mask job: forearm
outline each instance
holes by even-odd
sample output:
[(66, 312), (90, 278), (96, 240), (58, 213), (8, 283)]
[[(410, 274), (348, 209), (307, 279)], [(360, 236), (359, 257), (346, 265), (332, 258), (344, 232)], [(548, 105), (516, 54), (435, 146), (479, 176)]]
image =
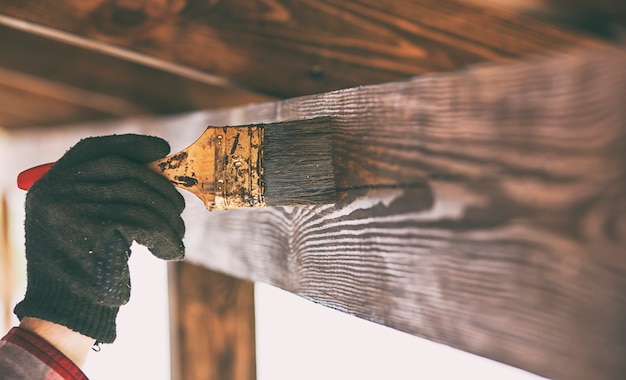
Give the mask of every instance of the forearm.
[(85, 336), (66, 327), (55, 323), (37, 318), (29, 317), (24, 317), (20, 324), (20, 328), (27, 330), (36, 334), (44, 339), (64, 354), (78, 366), (83, 366), (89, 351), (95, 343), (95, 339)]

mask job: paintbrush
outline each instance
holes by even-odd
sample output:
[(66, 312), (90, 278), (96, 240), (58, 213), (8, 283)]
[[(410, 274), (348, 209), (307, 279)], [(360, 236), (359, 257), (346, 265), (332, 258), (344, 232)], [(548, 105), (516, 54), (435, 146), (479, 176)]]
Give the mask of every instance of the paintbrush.
[[(175, 186), (191, 192), (203, 201), (208, 210), (222, 210), (239, 208), (273, 206), (291, 206), (335, 203), (336, 191), (332, 152), (331, 126), (329, 116), (312, 119), (242, 126), (210, 127), (192, 144), (184, 150), (149, 164), (148, 167), (169, 179)], [(45, 164), (23, 171), (18, 177), (18, 187), (26, 190), (54, 164)]]

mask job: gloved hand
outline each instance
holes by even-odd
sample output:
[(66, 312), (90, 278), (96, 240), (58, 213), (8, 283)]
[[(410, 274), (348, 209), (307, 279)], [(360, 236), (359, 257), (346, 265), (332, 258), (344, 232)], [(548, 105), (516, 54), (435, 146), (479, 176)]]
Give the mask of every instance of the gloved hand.
[(183, 198), (168, 180), (143, 165), (163, 157), (169, 152), (169, 144), (160, 138), (136, 135), (118, 135), (84, 139), (68, 151), (27, 193), (25, 226), (27, 269), (27, 289), (25, 297), (14, 309), (20, 320), (26, 316), (39, 318), (60, 324), (95, 339), (99, 343), (112, 343), (116, 336), (115, 320), (120, 306), (128, 302), (130, 295), (130, 279), (127, 261), (130, 255), (130, 245), (134, 241), (145, 246), (157, 257), (167, 260), (181, 260), (184, 256), (183, 236), (184, 224), (180, 216), (184, 206)]

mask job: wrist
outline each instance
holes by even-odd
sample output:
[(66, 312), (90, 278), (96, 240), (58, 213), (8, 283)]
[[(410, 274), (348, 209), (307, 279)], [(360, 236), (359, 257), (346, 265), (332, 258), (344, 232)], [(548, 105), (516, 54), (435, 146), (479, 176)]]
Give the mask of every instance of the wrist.
[(49, 321), (38, 318), (30, 317), (24, 317), (21, 321), (20, 328), (31, 332), (39, 336), (48, 342), (71, 360), (78, 366), (83, 366), (89, 351), (95, 343), (95, 339), (86, 336), (78, 332), (72, 330), (62, 325)]
[(21, 321), (26, 317), (32, 317), (55, 323), (94, 339), (99, 343), (112, 343), (116, 336), (116, 318), (120, 307), (112, 307), (95, 302), (91, 299), (83, 297), (70, 290), (61, 282), (51, 277), (45, 272), (37, 270), (31, 267), (28, 271), (28, 278), (26, 294), (23, 300), (16, 305), (14, 312)]

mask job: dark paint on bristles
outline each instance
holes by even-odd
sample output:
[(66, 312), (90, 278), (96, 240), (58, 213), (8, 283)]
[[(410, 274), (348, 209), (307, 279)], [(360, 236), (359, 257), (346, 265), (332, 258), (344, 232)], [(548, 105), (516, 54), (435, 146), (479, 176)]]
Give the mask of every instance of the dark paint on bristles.
[(334, 203), (337, 197), (334, 170), (332, 148), (331, 117), (320, 117), (315, 119), (301, 120), (265, 125), (264, 148), (264, 165), (265, 199), (268, 206), (320, 204)]

